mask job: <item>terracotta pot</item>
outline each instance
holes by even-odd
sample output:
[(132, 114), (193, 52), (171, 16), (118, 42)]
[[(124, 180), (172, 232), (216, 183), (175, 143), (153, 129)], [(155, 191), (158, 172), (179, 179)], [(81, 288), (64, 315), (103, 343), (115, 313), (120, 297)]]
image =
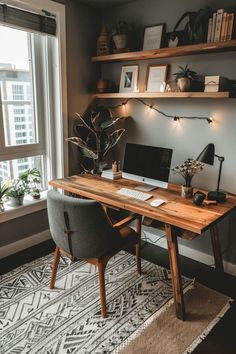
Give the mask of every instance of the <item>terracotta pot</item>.
[(115, 35), (113, 36), (113, 40), (117, 49), (122, 49), (126, 48), (127, 42), (127, 35), (125, 34), (118, 34), (120, 35)]
[(109, 81), (104, 79), (99, 79), (97, 82), (97, 91), (101, 93), (107, 92), (108, 90), (109, 85)]
[(184, 78), (178, 78), (177, 81), (177, 85), (179, 88), (181, 92), (188, 92), (190, 91), (191, 79), (186, 77), (182, 77)]
[(192, 186), (188, 187), (187, 187), (183, 185), (181, 187), (181, 197), (184, 198), (192, 198), (193, 194), (193, 188)]

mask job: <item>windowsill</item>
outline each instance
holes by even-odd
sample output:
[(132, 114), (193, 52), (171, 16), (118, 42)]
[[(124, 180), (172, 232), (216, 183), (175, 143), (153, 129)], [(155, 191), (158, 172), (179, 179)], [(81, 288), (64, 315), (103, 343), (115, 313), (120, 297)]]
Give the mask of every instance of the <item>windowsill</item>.
[(7, 201), (4, 205), (5, 207), (5, 212), (0, 212), (0, 223), (6, 222), (19, 217), (27, 215), (40, 210), (46, 209), (46, 199), (47, 191), (43, 191), (42, 193), (41, 191), (41, 198), (37, 200), (33, 199), (32, 198), (32, 197), (28, 195), (24, 197), (24, 204), (21, 206), (15, 207), (11, 207)]

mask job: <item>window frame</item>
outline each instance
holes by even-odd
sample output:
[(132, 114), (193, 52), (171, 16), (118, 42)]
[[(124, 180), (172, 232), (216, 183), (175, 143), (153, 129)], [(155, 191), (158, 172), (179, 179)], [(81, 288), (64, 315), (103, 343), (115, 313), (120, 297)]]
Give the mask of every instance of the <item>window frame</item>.
[[(3, 122), (0, 118), (0, 160), (3, 161), (33, 156), (44, 155), (46, 146), (48, 159), (47, 163), (47, 172), (49, 179), (63, 176), (68, 174), (68, 149), (65, 143), (65, 138), (68, 130), (67, 121), (67, 96), (66, 73), (66, 47), (65, 24), (65, 5), (48, 0), (43, 0), (39, 2), (36, 0), (26, 1), (28, 0), (6, 0), (5, 4), (18, 7), (23, 10), (34, 11), (40, 13), (42, 8), (45, 8), (56, 16), (57, 24), (57, 31), (58, 51), (57, 56), (50, 52), (50, 58), (43, 58), (44, 61), (48, 60), (52, 60), (57, 69), (57, 74), (51, 81), (49, 89), (53, 95), (54, 101), (54, 105), (48, 102), (46, 103), (50, 113), (50, 120), (46, 122), (47, 126), (47, 137), (43, 133), (45, 127), (39, 125), (39, 143), (16, 146), (7, 146), (3, 145), (4, 139)], [(2, 117), (2, 107), (0, 104), (0, 114)], [(40, 92), (46, 93), (44, 88)], [(49, 147), (48, 141), (52, 142)], [(46, 42), (50, 41), (48, 36)], [(51, 166), (48, 161), (52, 161)], [(36, 98), (40, 100), (41, 97)], [(40, 113), (45, 114), (45, 112)]]

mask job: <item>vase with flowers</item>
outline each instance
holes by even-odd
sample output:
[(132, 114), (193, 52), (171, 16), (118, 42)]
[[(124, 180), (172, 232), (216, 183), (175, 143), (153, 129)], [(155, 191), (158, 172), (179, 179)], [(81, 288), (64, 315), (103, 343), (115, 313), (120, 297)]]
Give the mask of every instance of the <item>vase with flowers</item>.
[(174, 173), (178, 174), (184, 178), (185, 182), (181, 189), (181, 196), (184, 198), (191, 198), (193, 194), (192, 180), (195, 174), (200, 172), (203, 170), (204, 164), (201, 162), (191, 158), (189, 158), (182, 164), (177, 166), (172, 169), (171, 169)]

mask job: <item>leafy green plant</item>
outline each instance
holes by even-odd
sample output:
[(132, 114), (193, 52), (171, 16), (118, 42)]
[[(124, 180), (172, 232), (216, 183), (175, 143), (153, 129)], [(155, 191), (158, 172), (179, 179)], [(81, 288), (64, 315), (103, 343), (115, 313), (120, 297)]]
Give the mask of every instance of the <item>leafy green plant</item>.
[(177, 174), (178, 174), (184, 178), (186, 187), (190, 187), (191, 185), (192, 180), (195, 174), (201, 172), (203, 169), (204, 165), (202, 162), (195, 160), (191, 158), (189, 158), (182, 164), (177, 166), (170, 170), (172, 171)]
[[(118, 117), (113, 117), (110, 111), (106, 106), (100, 106), (95, 109), (90, 111), (90, 116), (88, 121), (78, 113), (76, 113), (79, 122), (75, 124), (74, 129), (77, 136), (66, 138), (67, 141), (74, 144), (79, 147), (82, 154), (82, 160), (81, 165), (84, 171), (88, 172), (89, 171), (95, 173), (100, 173), (105, 168), (107, 164), (105, 160), (109, 151), (117, 144), (126, 129), (118, 129), (111, 132), (111, 128), (119, 121), (125, 117), (120, 116)], [(92, 163), (91, 168), (86, 167), (86, 162), (88, 158)]]
[(10, 181), (8, 190), (7, 195), (10, 197), (18, 198), (24, 195), (24, 194), (31, 193), (32, 190), (36, 189), (37, 185), (41, 182), (41, 175), (39, 171), (35, 168), (31, 169), (29, 169), (20, 174), (18, 179)]
[(197, 76), (196, 72), (190, 69), (188, 65), (187, 63), (184, 68), (183, 66), (178, 66), (180, 70), (177, 72), (173, 74), (176, 76), (176, 79), (181, 78), (185, 78), (196, 79), (197, 77)]
[(112, 36), (116, 35), (127, 34), (131, 31), (131, 27), (130, 26), (127, 22), (123, 21), (118, 21), (120, 22), (117, 22), (115, 26), (111, 29), (111, 34)]
[(7, 195), (7, 193), (10, 187), (9, 187), (5, 181), (4, 183), (1, 179), (0, 182), (0, 212), (1, 212), (5, 210), (4, 205), (4, 199)]

